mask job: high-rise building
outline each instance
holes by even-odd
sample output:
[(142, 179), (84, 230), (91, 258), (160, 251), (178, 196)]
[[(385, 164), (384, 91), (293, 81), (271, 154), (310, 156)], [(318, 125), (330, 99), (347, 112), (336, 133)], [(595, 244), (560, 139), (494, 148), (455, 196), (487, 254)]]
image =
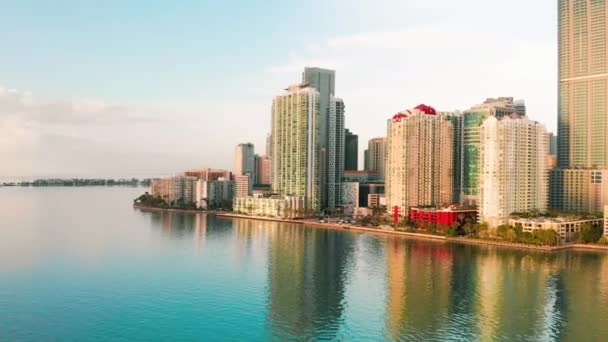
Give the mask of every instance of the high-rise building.
[(256, 155), (255, 162), (255, 176), (256, 178), (254, 183), (257, 185), (267, 185), (271, 184), (270, 181), (270, 170), (271, 166), (270, 159), (267, 155), (262, 156)]
[(388, 121), (386, 179), (386, 189), (387, 206), (389, 210), (395, 206), (399, 207), (402, 214), (407, 215), (410, 207), (425, 206), (436, 206), (448, 204), (452, 201), (453, 145), (453, 124), (445, 115), (439, 115), (431, 106), (419, 105), (413, 109), (400, 112)]
[(491, 116), (484, 120), (480, 130), (480, 184), (479, 203), (480, 220), (489, 224), (493, 227), (507, 223), (510, 215), (515, 212), (528, 212), (532, 211), (545, 212), (548, 204), (548, 171), (546, 163), (549, 150), (549, 144), (548, 135), (544, 126), (523, 116), (513, 114), (499, 118)]
[(608, 172), (608, 86), (607, 31), (608, 1), (586, 1), (558, 0), (558, 7), (558, 144), (557, 148), (558, 166), (551, 174), (551, 205), (554, 209), (568, 211), (600, 211), (604, 204), (608, 204), (608, 196), (602, 194), (608, 186), (608, 181), (604, 175)]
[(344, 170), (358, 170), (358, 135), (354, 134), (347, 129), (345, 131), (345, 158), (344, 156), (345, 163)]
[(319, 157), (318, 162), (320, 177), (320, 208), (333, 208), (340, 204), (340, 184), (344, 168), (344, 105), (343, 101), (335, 96), (335, 71), (316, 67), (306, 67), (302, 75), (302, 82), (317, 90), (318, 94), (318, 106), (319, 110), (318, 129), (318, 133)]
[(462, 155), (462, 139), (463, 125), (462, 114), (457, 111), (452, 112), (441, 112), (440, 115), (444, 115), (448, 120), (452, 122), (453, 130), (453, 140), (452, 144), (453, 152), (453, 158), (452, 162), (453, 168), (452, 185), (453, 183), (452, 202), (455, 203), (460, 203), (460, 198), (462, 191), (462, 172), (463, 168)]
[(285, 195), (303, 197), (308, 208), (315, 210), (321, 209), (321, 182), (319, 161), (320, 157), (319, 128), (319, 92), (307, 84), (300, 84), (288, 87), (285, 93), (274, 98), (272, 108), (272, 187), (273, 191)]
[(255, 178), (255, 154), (254, 145), (251, 143), (245, 143), (239, 144), (235, 147), (234, 172), (235, 175), (245, 175), (249, 174), (253, 178)]
[(481, 104), (474, 106), (470, 109), (463, 112), (462, 121), (462, 187), (462, 193), (460, 197), (460, 202), (466, 205), (477, 205), (479, 193), (480, 147), (480, 127), (484, 120), (493, 115), (498, 118), (515, 113), (522, 108), (516, 108), (512, 97), (500, 97), (498, 98), (489, 98)]
[(369, 167), (369, 151), (370, 150), (366, 149), (364, 151), (364, 170), (369, 171), (371, 171)]
[(386, 145), (387, 139), (383, 137), (369, 139), (367, 152), (368, 162), (368, 168), (367, 170), (376, 172), (379, 180), (385, 180), (385, 173), (387, 153)]

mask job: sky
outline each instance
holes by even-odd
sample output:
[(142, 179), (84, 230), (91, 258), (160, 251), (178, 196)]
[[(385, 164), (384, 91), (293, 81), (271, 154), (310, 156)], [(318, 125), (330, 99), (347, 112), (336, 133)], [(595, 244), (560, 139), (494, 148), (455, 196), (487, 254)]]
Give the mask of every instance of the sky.
[(0, 0), (0, 179), (51, 177), (137, 177), (171, 175), (188, 168), (213, 167), (232, 169), (235, 144), (252, 141), (260, 155), (265, 152), (265, 138), (270, 129), (270, 111), (273, 97), (280, 94), (286, 86), (299, 82), (305, 65), (336, 69), (336, 93), (346, 104), (346, 127), (358, 135), (361, 154), (369, 138), (386, 135), (386, 120), (397, 112), (424, 103), (441, 110), (465, 110), (489, 97), (510, 96), (526, 101), (529, 118), (544, 123), (550, 132), (557, 129), (557, 12), (555, 0), (362, 0), (174, 1)]

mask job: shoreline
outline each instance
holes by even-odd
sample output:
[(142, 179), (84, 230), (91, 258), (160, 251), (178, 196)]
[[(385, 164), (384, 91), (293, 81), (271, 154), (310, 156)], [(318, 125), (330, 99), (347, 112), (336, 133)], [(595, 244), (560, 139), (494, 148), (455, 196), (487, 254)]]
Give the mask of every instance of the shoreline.
[(557, 246), (544, 246), (532, 245), (491, 240), (486, 240), (463, 237), (451, 237), (421, 233), (406, 232), (379, 228), (372, 228), (353, 225), (349, 224), (327, 223), (322, 223), (315, 220), (297, 220), (255, 216), (244, 215), (220, 211), (208, 211), (184, 209), (167, 209), (141, 206), (134, 204), (133, 207), (144, 211), (163, 212), (171, 212), (193, 214), (206, 214), (226, 218), (236, 218), (253, 220), (305, 225), (318, 228), (349, 231), (351, 232), (368, 233), (383, 235), (393, 235), (412, 239), (473, 245), (477, 245), (494, 246), (513, 249), (526, 250), (532, 250), (548, 252), (556, 252), (570, 250), (603, 251), (608, 253), (608, 246), (580, 244), (581, 243), (573, 243)]

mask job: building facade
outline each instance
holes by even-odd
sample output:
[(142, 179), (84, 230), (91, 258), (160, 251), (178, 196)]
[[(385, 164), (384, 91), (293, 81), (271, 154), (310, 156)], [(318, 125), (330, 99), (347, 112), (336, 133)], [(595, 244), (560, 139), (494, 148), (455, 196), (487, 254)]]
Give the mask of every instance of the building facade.
[(288, 87), (285, 93), (274, 98), (272, 109), (272, 163), (272, 191), (284, 195), (301, 197), (305, 198), (306, 205), (313, 210), (319, 210), (321, 206), (321, 179), (319, 131), (319, 92), (305, 83)]
[(546, 163), (549, 150), (549, 138), (544, 125), (515, 114), (499, 118), (490, 115), (483, 123), (480, 132), (480, 142), (479, 203), (480, 220), (494, 227), (507, 222), (508, 218), (512, 213), (533, 211), (546, 212), (548, 203), (548, 169)]
[(201, 180), (208, 181), (216, 180), (221, 179), (231, 179), (232, 175), (231, 171), (220, 169), (205, 168), (201, 169), (197, 169), (189, 170), (184, 172), (184, 176), (194, 177)]
[(409, 220), (413, 222), (418, 228), (422, 228), (426, 222), (428, 224), (440, 225), (447, 227), (451, 226), (462, 227), (467, 221), (476, 222), (478, 213), (476, 209), (473, 208), (461, 207), (454, 205), (449, 205), (449, 206), (437, 208), (410, 208), (409, 215)]
[(386, 147), (387, 139), (383, 137), (371, 138), (368, 143), (367, 156), (367, 162), (368, 166), (367, 170), (376, 172), (379, 180), (385, 180), (386, 167), (387, 149)]
[(461, 173), (461, 189), (460, 202), (466, 205), (476, 205), (479, 199), (480, 157), (480, 126), (489, 116), (501, 117), (515, 113), (517, 110), (512, 97), (500, 97), (498, 98), (488, 98), (481, 104), (474, 106), (470, 109), (463, 112), (462, 117), (462, 137), (461, 158), (462, 162)]
[(608, 205), (605, 205), (604, 208), (604, 234), (607, 238), (608, 236)]
[(340, 184), (344, 167), (344, 111), (345, 107), (343, 101), (335, 96), (335, 70), (312, 67), (306, 67), (302, 74), (302, 83), (316, 89), (318, 93), (318, 132), (317, 143), (319, 147), (318, 165), (319, 173), (319, 184), (320, 188), (319, 205), (320, 209), (336, 207), (340, 200)]
[(557, 151), (559, 168), (551, 174), (551, 184), (556, 187), (551, 189), (551, 206), (555, 209), (565, 211), (596, 211), (608, 203), (605, 196), (593, 194), (602, 191), (595, 188), (608, 188), (605, 175), (608, 170), (608, 86), (607, 31), (608, 1), (582, 1), (558, 0), (558, 142)]
[(567, 169), (557, 168), (550, 171), (550, 207), (559, 211), (580, 213), (587, 212), (602, 212), (604, 205), (608, 204), (608, 169)]
[(207, 181), (200, 179), (196, 182), (196, 204), (197, 208), (210, 210), (217, 209), (229, 209), (232, 205), (235, 189), (235, 182), (227, 178), (221, 178)]
[(270, 157), (265, 155), (261, 156), (256, 155), (255, 162), (255, 178), (254, 185), (270, 185), (271, 183), (270, 173), (271, 167)]
[(350, 170), (358, 170), (358, 135), (354, 134), (347, 129), (345, 131), (345, 145), (344, 168), (345, 171)]
[(452, 122), (453, 130), (453, 143), (452, 141), (453, 155), (452, 162), (453, 168), (452, 185), (453, 183), (452, 200), (453, 203), (460, 203), (461, 199), (460, 199), (462, 192), (462, 174), (463, 170), (462, 151), (463, 146), (462, 142), (463, 136), (463, 125), (462, 114), (457, 111), (452, 112), (441, 112), (440, 115), (444, 115)]
[(410, 207), (423, 206), (439, 206), (452, 203), (453, 153), (453, 128), (452, 123), (445, 115), (440, 115), (431, 107), (420, 105), (413, 109), (401, 112), (388, 121), (388, 129), (386, 177), (386, 197), (389, 210), (395, 207), (399, 207), (401, 213), (406, 216)]
[(553, 230), (559, 235), (561, 244), (562, 243), (574, 241), (580, 232), (584, 224), (601, 225), (603, 219), (577, 219), (555, 218), (513, 218), (508, 220), (508, 224), (514, 226), (521, 226), (523, 232), (533, 232), (540, 229), (547, 230)]
[(253, 182), (249, 174), (245, 175), (235, 175), (234, 178), (235, 189), (234, 193), (234, 197), (238, 198), (242, 197), (246, 197), (252, 194)]
[(188, 176), (179, 175), (177, 176), (164, 178), (151, 181), (150, 188), (150, 194), (153, 196), (162, 198), (168, 204), (172, 206), (177, 204), (178, 200), (186, 204), (195, 202), (195, 191), (197, 178)]
[(290, 218), (303, 217), (306, 213), (305, 199), (301, 197), (291, 196), (256, 197), (250, 196), (248, 197), (234, 198), (233, 211), (239, 213), (253, 216), (286, 218)]

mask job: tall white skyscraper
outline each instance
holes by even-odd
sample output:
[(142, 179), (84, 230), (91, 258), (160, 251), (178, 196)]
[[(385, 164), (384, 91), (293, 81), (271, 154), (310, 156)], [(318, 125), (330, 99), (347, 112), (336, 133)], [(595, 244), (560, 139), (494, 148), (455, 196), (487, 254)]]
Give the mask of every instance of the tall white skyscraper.
[(482, 124), (480, 131), (480, 179), (479, 190), (480, 198), (479, 202), (480, 220), (489, 224), (494, 227), (507, 223), (508, 216), (515, 212), (527, 212), (535, 210), (545, 213), (548, 203), (548, 169), (546, 162), (549, 149), (549, 137), (544, 126), (537, 122), (516, 114), (512, 114), (499, 118), (490, 115)]
[(295, 196), (304, 198), (307, 207), (314, 210), (319, 210), (321, 206), (320, 168), (319, 161), (320, 148), (319, 139), (319, 92), (307, 84), (299, 84), (288, 87), (285, 93), (275, 97), (272, 106), (271, 148), (272, 190), (283, 195)]
[(340, 184), (343, 176), (344, 168), (344, 123), (345, 119), (344, 112), (344, 102), (335, 96), (335, 71), (333, 70), (311, 67), (306, 67), (302, 76), (302, 82), (316, 89), (319, 94), (318, 100), (319, 110), (318, 142), (319, 146), (319, 162), (321, 201), (321, 208), (333, 208), (340, 204)]
[(386, 195), (388, 211), (398, 206), (402, 215), (407, 215), (410, 207), (417, 206), (438, 206), (451, 203), (452, 199), (453, 155), (453, 125), (447, 116), (438, 114), (432, 107), (420, 105), (412, 109), (400, 112), (388, 121), (387, 138), (386, 146), (387, 150), (386, 169)]

